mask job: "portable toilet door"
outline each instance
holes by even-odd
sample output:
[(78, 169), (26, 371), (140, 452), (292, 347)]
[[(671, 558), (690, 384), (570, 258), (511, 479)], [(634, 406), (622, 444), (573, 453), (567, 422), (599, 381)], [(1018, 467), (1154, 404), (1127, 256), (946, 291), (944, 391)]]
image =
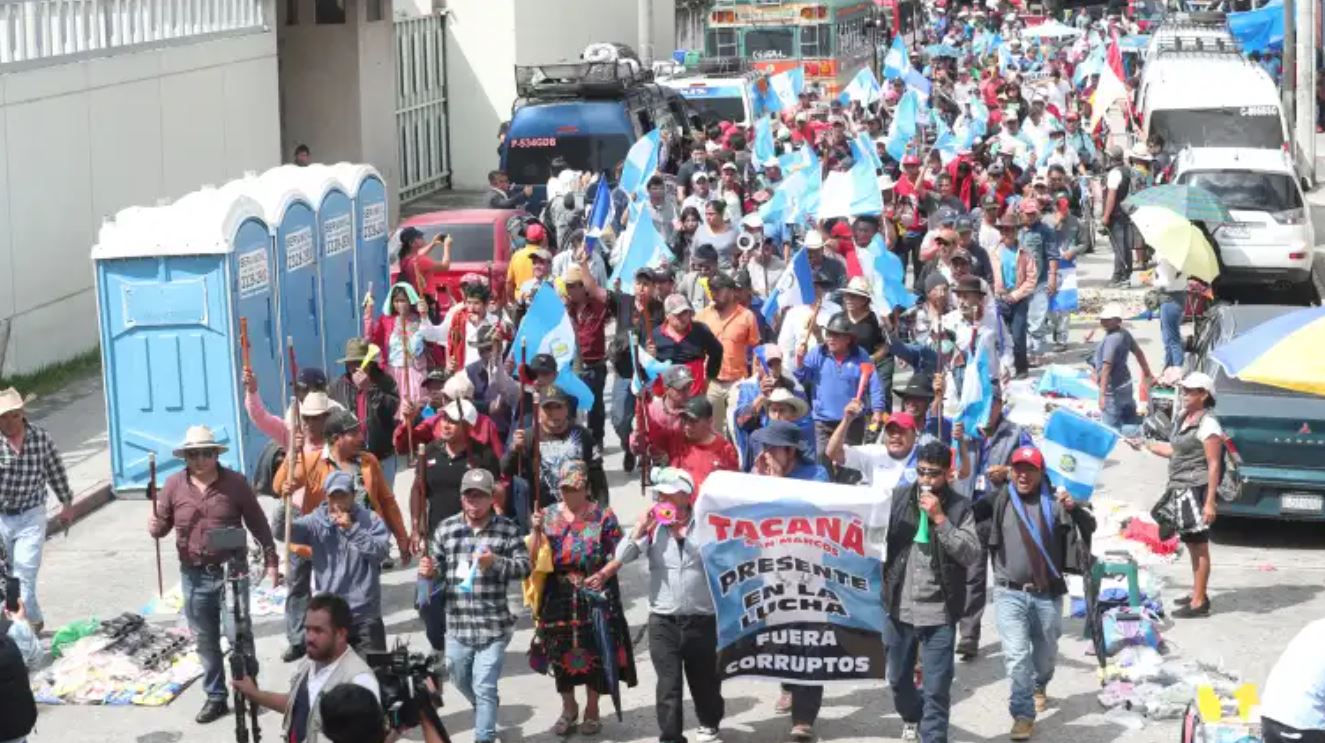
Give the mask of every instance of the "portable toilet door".
[(276, 315), (269, 268), (268, 231), (259, 205), (249, 198), (225, 199), (213, 191), (190, 195), (171, 207), (129, 207), (103, 226), (93, 252), (113, 486), (120, 496), (146, 491), (148, 480), (148, 454), (156, 454), (158, 484), (185, 465), (172, 454), (192, 425), (207, 425), (227, 449), (221, 463), (246, 475), (251, 472), (264, 444), (261, 436), (248, 428), (243, 406), (239, 337), (240, 317), (246, 317), (252, 339), (251, 360), (259, 379), (274, 380), (260, 391), (268, 406), (280, 403), (278, 352), (264, 339), (276, 334)]
[[(298, 185), (314, 204), (317, 215), (317, 241), (320, 284), (323, 354), (327, 367), (335, 367), (337, 359), (343, 356), (347, 340), (361, 335), (361, 313), (355, 291), (353, 206), (349, 190), (332, 169), (324, 165), (303, 166), (283, 165), (268, 171), (261, 178), (287, 179)], [(325, 368), (330, 379), (336, 377), (336, 369)]]
[[(250, 194), (262, 205), (272, 238), (281, 333), (293, 343), (294, 360), (299, 368), (326, 368), (323, 347), (321, 290), (317, 257), (316, 214), (312, 200), (296, 185), (278, 178), (259, 177), (245, 179), (227, 184), (225, 191), (238, 190)], [(288, 376), (290, 359), (283, 360), (283, 368)]]
[[(371, 292), (375, 312), (382, 313), (390, 284), (390, 267), (391, 257), (388, 252), (389, 214), (385, 185), (379, 173), (372, 166), (341, 162), (330, 167), (350, 190), (354, 203), (356, 231), (355, 258), (356, 284), (356, 311), (361, 313), (363, 298)], [(360, 315), (360, 328), (364, 320)]]

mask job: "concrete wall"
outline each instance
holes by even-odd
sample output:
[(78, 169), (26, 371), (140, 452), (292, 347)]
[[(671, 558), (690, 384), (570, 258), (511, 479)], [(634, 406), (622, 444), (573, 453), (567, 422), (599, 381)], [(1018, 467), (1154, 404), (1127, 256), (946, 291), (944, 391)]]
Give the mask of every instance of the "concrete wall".
[(315, 24), (314, 0), (299, 0), (298, 23), (289, 24), (284, 2), (279, 4), (277, 34), (279, 39), (281, 108), (280, 134), (284, 161), (292, 160), (294, 148), (301, 143), (308, 145), (314, 162), (334, 163), (339, 161), (366, 162), (376, 167), (387, 184), (393, 222), (398, 211), (394, 195), (399, 184), (396, 134), (394, 124), (396, 93), (392, 2), (385, 0), (382, 21), (366, 21), (366, 2), (349, 3), (345, 24)]
[[(486, 188), (486, 173), (497, 166), (496, 131), (501, 122), (508, 119), (515, 96), (513, 65), (576, 59), (587, 44), (596, 41), (619, 41), (638, 47), (637, 2), (626, 0), (449, 0), (447, 70), (452, 126), (450, 132), (454, 189)], [(654, 58), (668, 58), (674, 46), (675, 27), (673, 0), (653, 0)]]
[(275, 33), (268, 31), (179, 44), (0, 74), (0, 344), (7, 337), (0, 374), (23, 373), (70, 358), (97, 345), (96, 310), (89, 253), (102, 221), (124, 207), (178, 197), (205, 183), (219, 184), (248, 170), (260, 170), (280, 162), (276, 45)]

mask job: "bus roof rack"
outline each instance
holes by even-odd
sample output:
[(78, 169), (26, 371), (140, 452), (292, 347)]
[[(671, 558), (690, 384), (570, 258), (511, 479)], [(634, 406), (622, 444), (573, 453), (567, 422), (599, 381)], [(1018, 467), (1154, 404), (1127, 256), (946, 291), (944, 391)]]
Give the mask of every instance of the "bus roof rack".
[(1227, 26), (1227, 16), (1224, 12), (1216, 11), (1198, 11), (1196, 12), (1180, 12), (1169, 14), (1165, 19), (1163, 25), (1166, 26), (1182, 24), (1188, 24), (1194, 26)]
[(534, 65), (515, 65), (517, 95), (522, 98), (618, 96), (632, 87), (653, 81), (653, 71), (642, 69), (637, 59), (620, 59), (615, 61), (595, 62), (568, 62)]
[(1241, 54), (1241, 48), (1235, 38), (1228, 37), (1192, 36), (1160, 37), (1157, 48), (1157, 54), (1165, 56), (1175, 53), (1191, 53)]

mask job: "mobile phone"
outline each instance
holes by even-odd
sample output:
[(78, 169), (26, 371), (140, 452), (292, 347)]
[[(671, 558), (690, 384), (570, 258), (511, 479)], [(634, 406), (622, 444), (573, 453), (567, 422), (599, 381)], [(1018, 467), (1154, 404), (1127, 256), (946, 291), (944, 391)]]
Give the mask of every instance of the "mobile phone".
[(21, 586), (19, 577), (14, 576), (8, 576), (5, 580), (5, 610), (12, 613), (18, 612)]

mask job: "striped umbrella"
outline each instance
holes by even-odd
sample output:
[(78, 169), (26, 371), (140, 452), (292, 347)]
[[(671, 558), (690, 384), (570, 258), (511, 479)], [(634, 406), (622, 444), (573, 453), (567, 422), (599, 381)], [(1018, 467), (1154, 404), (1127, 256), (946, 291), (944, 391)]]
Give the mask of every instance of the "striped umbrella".
[(1325, 307), (1309, 307), (1291, 311), (1255, 326), (1217, 348), (1212, 355), (1226, 373), (1243, 381), (1321, 396), (1325, 396)]
[(1168, 209), (1190, 221), (1203, 221), (1208, 223), (1221, 224), (1234, 222), (1232, 215), (1215, 194), (1201, 187), (1177, 184), (1165, 184), (1137, 191), (1124, 200), (1123, 208), (1129, 214), (1144, 206), (1156, 206)]

